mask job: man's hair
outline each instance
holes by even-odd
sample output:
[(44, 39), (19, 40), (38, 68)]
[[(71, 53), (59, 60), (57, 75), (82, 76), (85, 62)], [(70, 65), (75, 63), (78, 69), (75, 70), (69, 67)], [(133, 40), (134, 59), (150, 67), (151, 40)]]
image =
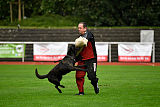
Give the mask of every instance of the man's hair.
[(83, 24), (83, 26), (84, 28), (88, 26), (87, 25), (86, 22), (81, 22), (78, 24)]

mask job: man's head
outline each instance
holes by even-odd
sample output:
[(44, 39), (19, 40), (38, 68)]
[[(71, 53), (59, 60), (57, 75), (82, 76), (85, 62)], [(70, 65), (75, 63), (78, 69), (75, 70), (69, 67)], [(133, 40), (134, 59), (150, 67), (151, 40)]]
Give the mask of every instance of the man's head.
[(84, 22), (80, 22), (78, 25), (78, 30), (81, 35), (84, 35), (87, 29), (87, 24)]

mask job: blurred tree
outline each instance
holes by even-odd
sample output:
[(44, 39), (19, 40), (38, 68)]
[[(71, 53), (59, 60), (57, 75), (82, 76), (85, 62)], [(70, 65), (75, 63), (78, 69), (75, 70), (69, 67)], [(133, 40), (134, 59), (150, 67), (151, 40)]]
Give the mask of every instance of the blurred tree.
[[(30, 17), (37, 15), (54, 14), (58, 14), (62, 16), (74, 16), (79, 18), (80, 19), (84, 19), (81, 21), (86, 21), (89, 25), (94, 26), (160, 26), (160, 0), (23, 0), (21, 1), (25, 3), (25, 16)], [(17, 0), (0, 0), (0, 20), (5, 20), (9, 19), (10, 13), (9, 8), (9, 4), (7, 4), (11, 1), (19, 1)], [(14, 9), (15, 13), (18, 9)]]
[(8, 2), (10, 1), (8, 0), (0, 0), (0, 20), (5, 20), (3, 19), (9, 18), (10, 15), (9, 11), (10, 13), (10, 11), (9, 7), (10, 9)]
[(23, 0), (21, 1), (25, 3), (25, 16), (30, 17), (36, 15), (42, 15), (41, 8), (40, 10), (42, 0)]

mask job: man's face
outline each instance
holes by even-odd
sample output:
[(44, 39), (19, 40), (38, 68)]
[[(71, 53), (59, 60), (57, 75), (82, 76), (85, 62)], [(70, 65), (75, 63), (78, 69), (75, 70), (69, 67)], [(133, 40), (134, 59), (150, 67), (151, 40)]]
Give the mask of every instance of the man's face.
[(78, 30), (80, 34), (84, 35), (86, 31), (86, 26), (84, 29), (83, 24), (79, 24), (78, 26)]

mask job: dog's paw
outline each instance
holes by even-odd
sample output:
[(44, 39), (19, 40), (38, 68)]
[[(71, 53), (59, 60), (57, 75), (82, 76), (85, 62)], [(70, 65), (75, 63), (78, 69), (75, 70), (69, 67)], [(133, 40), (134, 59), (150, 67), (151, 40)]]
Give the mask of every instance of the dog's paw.
[(65, 88), (65, 86), (61, 85), (60, 86), (60, 87)]
[(61, 89), (60, 91), (59, 89), (59, 93), (62, 93)]

